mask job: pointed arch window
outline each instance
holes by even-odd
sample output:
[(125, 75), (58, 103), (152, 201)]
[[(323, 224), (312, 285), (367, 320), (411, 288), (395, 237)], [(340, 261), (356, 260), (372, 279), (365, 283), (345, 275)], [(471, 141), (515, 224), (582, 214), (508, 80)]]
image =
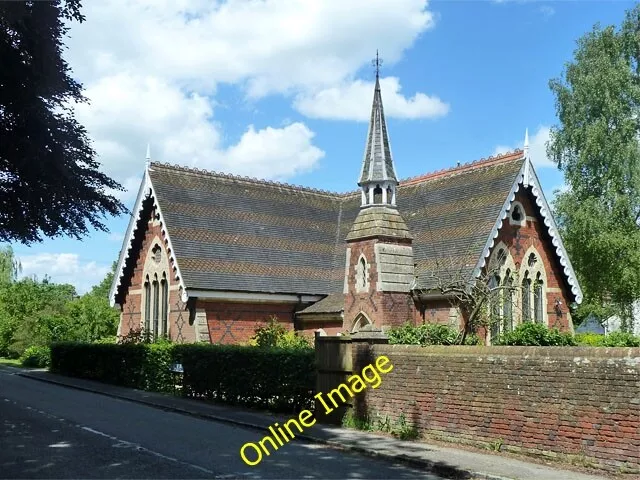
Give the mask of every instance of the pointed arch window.
[(159, 283), (156, 275), (152, 284), (153, 294), (153, 338), (156, 339), (158, 334), (159, 318)]
[(359, 264), (359, 284), (361, 288), (366, 288), (367, 284), (367, 273), (366, 262), (364, 258), (361, 258)]
[(380, 185), (376, 185), (376, 187), (373, 192), (374, 200), (374, 204), (381, 204), (383, 203), (382, 199), (383, 200), (382, 196), (383, 194), (382, 189)]
[(167, 335), (168, 329), (168, 284), (166, 274), (163, 273), (163, 277), (161, 283), (161, 295), (162, 299), (161, 304), (161, 334), (164, 339)]
[(496, 340), (500, 333), (500, 277), (497, 275), (492, 275), (489, 281), (490, 295), (490, 324), (491, 338), (492, 342)]
[(535, 280), (534, 285), (533, 293), (534, 301), (534, 321), (537, 323), (543, 323), (543, 282), (542, 277), (540, 273), (538, 273)]
[(504, 292), (503, 315), (503, 327), (504, 331), (513, 331), (513, 279), (510, 270), (506, 271), (504, 286), (505, 286)]
[(144, 300), (145, 304), (144, 315), (144, 330), (145, 334), (149, 332), (150, 328), (151, 308), (151, 285), (148, 277), (147, 276), (144, 286)]
[(523, 322), (527, 322), (531, 321), (531, 307), (530, 303), (531, 293), (531, 280), (527, 271), (523, 280), (522, 285), (522, 318)]

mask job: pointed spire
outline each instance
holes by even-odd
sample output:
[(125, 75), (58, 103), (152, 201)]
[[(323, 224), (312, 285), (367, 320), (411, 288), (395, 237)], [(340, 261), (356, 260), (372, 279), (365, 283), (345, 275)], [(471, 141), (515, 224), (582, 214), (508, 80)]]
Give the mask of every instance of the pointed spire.
[[(379, 70), (382, 61), (376, 52), (376, 58), (373, 62), (375, 69), (376, 77), (372, 107), (367, 139), (360, 177), (358, 184), (363, 190), (363, 205), (378, 203), (374, 201), (373, 190), (377, 188), (383, 189), (382, 204), (395, 204), (395, 188), (398, 182), (392, 157), (383, 106), (379, 78)], [(391, 189), (391, 195), (387, 195), (387, 188)]]
[(528, 128), (526, 128), (525, 133), (524, 148), (524, 152), (525, 158), (529, 158), (529, 141)]

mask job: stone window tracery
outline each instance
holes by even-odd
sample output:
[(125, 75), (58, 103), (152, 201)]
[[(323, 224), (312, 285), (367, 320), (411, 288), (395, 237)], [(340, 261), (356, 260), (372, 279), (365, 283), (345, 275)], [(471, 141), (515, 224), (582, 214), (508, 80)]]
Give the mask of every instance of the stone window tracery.
[(168, 258), (162, 247), (161, 240), (156, 236), (147, 252), (143, 270), (143, 274), (145, 279), (142, 302), (143, 310), (143, 325), (146, 339), (155, 340), (161, 337), (168, 337), (170, 333), (169, 316), (169, 296), (170, 284), (168, 275), (170, 271)]
[(546, 284), (547, 286), (545, 266), (541, 256), (535, 247), (531, 246), (525, 253), (520, 272), (523, 279), (522, 290), (521, 317), (523, 322), (534, 322), (548, 325), (546, 308), (547, 306)]
[(494, 249), (488, 263), (488, 284), (490, 295), (488, 310), (490, 325), (488, 329), (487, 341), (494, 343), (500, 334), (513, 329), (514, 293), (513, 294), (515, 263), (508, 249), (504, 243), (500, 242)]

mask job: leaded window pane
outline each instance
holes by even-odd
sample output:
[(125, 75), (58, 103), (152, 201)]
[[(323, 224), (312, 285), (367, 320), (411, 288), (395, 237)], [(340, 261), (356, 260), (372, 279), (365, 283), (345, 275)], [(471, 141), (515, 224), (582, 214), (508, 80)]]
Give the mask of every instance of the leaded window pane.
[(168, 328), (168, 284), (166, 280), (162, 280), (162, 319), (161, 323), (162, 333), (161, 331), (163, 337), (166, 336)]
[(159, 315), (159, 285), (157, 279), (153, 283), (153, 335), (154, 339), (157, 338), (158, 331)]

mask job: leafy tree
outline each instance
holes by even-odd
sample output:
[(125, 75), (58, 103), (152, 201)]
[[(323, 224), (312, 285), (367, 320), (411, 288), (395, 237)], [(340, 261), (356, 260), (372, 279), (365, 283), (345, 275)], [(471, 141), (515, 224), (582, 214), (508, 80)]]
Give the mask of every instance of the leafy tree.
[(0, 56), (2, 63), (0, 70), (0, 172), (0, 241), (20, 241), (26, 244), (42, 240), (42, 233), (49, 238), (65, 234), (79, 239), (88, 233), (88, 225), (102, 231), (108, 230), (103, 222), (104, 214), (119, 215), (126, 212), (124, 205), (107, 191), (124, 189), (99, 170), (99, 164), (84, 127), (74, 119), (73, 103), (86, 101), (81, 92), (81, 85), (70, 77), (70, 68), (62, 56), (63, 38), (69, 30), (63, 22), (84, 21), (79, 0), (54, 0), (49, 1), (20, 1), (0, 2)]
[(585, 293), (586, 305), (614, 306), (618, 312), (628, 311), (630, 304), (640, 297), (640, 4), (628, 12), (620, 28), (596, 26), (579, 40), (574, 60), (567, 64), (562, 78), (550, 81), (550, 87), (556, 98), (556, 109), (560, 124), (552, 129), (547, 153), (564, 173), (569, 190), (558, 195), (555, 206), (560, 228)]
[(14, 282), (17, 278), (18, 274), (22, 271), (21, 263), (16, 259), (11, 246), (8, 246), (3, 249), (0, 249), (0, 284), (5, 284)]
[(27, 278), (10, 284), (4, 285), (0, 289), (0, 356), (12, 355), (19, 356), (28, 347), (32, 345), (46, 345), (54, 340), (61, 339), (73, 334), (75, 328), (68, 320), (66, 313), (67, 304), (76, 296), (75, 288), (70, 285), (62, 285), (51, 283), (47, 280), (39, 281), (33, 278)]
[(92, 287), (91, 294), (97, 297), (108, 299), (108, 297), (111, 286), (117, 265), (117, 262), (113, 262), (112, 265), (111, 270), (100, 283)]
[(119, 312), (115, 309), (110, 307), (107, 299), (90, 294), (87, 294), (71, 302), (68, 306), (68, 314), (75, 329), (75, 340), (90, 342), (107, 337), (115, 337), (119, 320)]
[(15, 282), (0, 285), (0, 356), (20, 356), (30, 346), (46, 346), (55, 341), (68, 341), (91, 342), (111, 337), (115, 339), (119, 318), (119, 310), (110, 307), (105, 288), (113, 274), (112, 270), (106, 278), (85, 295), (78, 297), (73, 286), (53, 283), (46, 278), (39, 282), (36, 278), (28, 278)]

